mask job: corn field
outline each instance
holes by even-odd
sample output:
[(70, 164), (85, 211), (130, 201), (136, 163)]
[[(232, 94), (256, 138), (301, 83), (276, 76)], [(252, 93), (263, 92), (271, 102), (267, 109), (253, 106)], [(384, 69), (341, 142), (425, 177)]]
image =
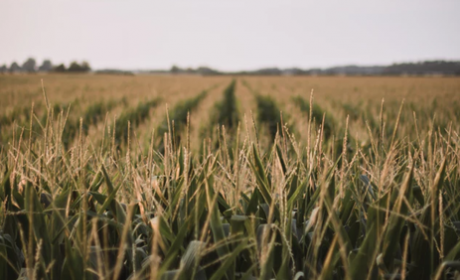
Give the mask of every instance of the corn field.
[[(112, 78), (82, 75), (74, 77), (57, 75), (25, 82), (26, 77), (0, 77), (0, 93), (10, 105), (1, 105), (0, 190), (0, 279), (93, 280), (196, 279), (225, 280), (274, 279), (460, 279), (460, 80), (456, 78), (323, 78), (257, 77), (175, 78), (123, 77), (114, 82), (114, 88), (102, 87)], [(27, 87), (32, 88), (31, 104), (19, 104), (12, 96), (25, 93)], [(72, 92), (72, 85), (86, 83)]]

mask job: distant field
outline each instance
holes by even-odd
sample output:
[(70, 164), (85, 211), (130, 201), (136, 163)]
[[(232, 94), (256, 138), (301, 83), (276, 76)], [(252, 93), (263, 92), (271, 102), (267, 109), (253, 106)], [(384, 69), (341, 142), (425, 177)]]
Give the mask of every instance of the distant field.
[[(445, 127), (451, 122), (458, 129), (460, 113), (460, 78), (377, 77), (237, 77), (236, 96), (241, 116), (246, 116), (250, 124), (251, 115), (256, 116), (258, 108), (254, 94), (272, 97), (278, 104), (279, 109), (285, 113), (286, 120), (294, 125), (299, 132), (305, 130), (306, 118), (291, 97), (300, 96), (308, 101), (313, 90), (313, 103), (326, 115), (326, 119), (344, 128), (347, 115), (349, 115), (350, 133), (362, 141), (368, 141), (366, 120), (372, 127), (378, 125), (382, 100), (384, 100), (384, 110), (383, 115), (387, 131), (391, 133), (401, 104), (404, 100), (399, 133), (403, 136), (414, 136), (414, 111), (421, 129), (428, 129), (431, 125)], [(34, 113), (38, 116), (46, 115), (41, 79), (43, 79), (49, 102), (54, 108), (55, 115), (70, 108), (69, 120), (76, 120), (84, 116), (88, 107), (95, 104), (110, 105), (109, 109), (105, 110), (102, 119), (108, 116), (108, 124), (125, 110), (137, 106), (139, 102), (144, 102), (160, 97), (161, 101), (155, 109), (149, 112), (149, 117), (140, 128), (138, 135), (157, 127), (165, 115), (166, 103), (171, 108), (177, 103), (197, 95), (204, 90), (211, 90), (206, 98), (198, 105), (199, 109), (192, 112), (193, 116), (192, 129), (198, 129), (209, 120), (209, 111), (220, 98), (222, 90), (233, 79), (229, 77), (159, 76), (53, 75), (8, 76), (0, 76), (0, 124), (1, 138), (3, 145), (12, 137), (13, 122), (16, 121), (16, 130), (25, 125), (29, 126), (31, 105), (34, 101)], [(88, 123), (92, 132), (102, 129), (101, 125)], [(246, 125), (242, 118), (242, 125)]]
[(460, 78), (436, 77), (243, 77), (63, 75), (0, 75), (0, 279), (102, 279), (356, 279), (450, 279), (459, 275), (460, 259)]

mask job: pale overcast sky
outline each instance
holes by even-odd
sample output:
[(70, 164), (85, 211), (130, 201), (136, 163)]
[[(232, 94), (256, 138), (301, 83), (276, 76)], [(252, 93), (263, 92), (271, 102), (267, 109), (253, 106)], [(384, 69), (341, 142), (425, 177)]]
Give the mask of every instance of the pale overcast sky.
[(234, 0), (230, 1), (210, 0), (127, 1), (79, 0), (66, 1), (34, 0), (0, 0), (0, 64), (16, 61), (20, 63), (32, 55), (39, 63), (47, 57), (54, 63), (68, 63), (73, 60), (87, 60), (95, 68), (151, 69), (168, 68), (175, 64), (182, 67), (195, 67), (204, 65), (224, 70), (252, 69), (264, 67), (300, 67), (305, 68), (352, 64), (368, 65), (431, 59), (460, 59), (460, 0), (384, 0), (380, 1), (368, 0), (324, 0), (308, 1)]

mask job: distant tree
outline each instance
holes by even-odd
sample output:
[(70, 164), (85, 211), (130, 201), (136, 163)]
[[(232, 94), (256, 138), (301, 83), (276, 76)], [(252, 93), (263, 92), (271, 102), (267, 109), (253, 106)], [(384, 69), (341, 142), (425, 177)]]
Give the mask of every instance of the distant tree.
[(220, 74), (219, 71), (216, 70), (208, 67), (203, 66), (196, 68), (196, 72), (202, 75), (215, 75)]
[(22, 70), (26, 72), (35, 72), (36, 70), (36, 63), (35, 59), (31, 58), (28, 58), (23, 64), (22, 66)]
[(181, 70), (180, 68), (175, 65), (173, 65), (170, 70), (171, 73), (176, 74), (180, 72)]
[(83, 61), (81, 65), (81, 67), (84, 72), (88, 72), (91, 71), (91, 68), (88, 62), (87, 61)]
[(87, 62), (83, 62), (81, 65), (74, 61), (74, 62), (71, 63), (68, 69), (69, 72), (87, 72), (91, 69), (88, 63)]
[(64, 64), (60, 64), (60, 65), (53, 67), (52, 71), (57, 72), (65, 72), (66, 70), (66, 68)]
[(68, 69), (69, 72), (79, 72), (81, 71), (81, 67), (78, 63), (74, 61), (74, 62), (71, 63)]
[(0, 73), (2, 73), (7, 72), (8, 69), (6, 65), (5, 64), (1, 66), (0, 67)]
[(39, 71), (48, 72), (53, 70), (53, 68), (52, 64), (50, 60), (44, 60), (42, 64), (38, 69)]
[(22, 70), (22, 68), (15, 62), (14, 62), (10, 65), (9, 72), (21, 72)]

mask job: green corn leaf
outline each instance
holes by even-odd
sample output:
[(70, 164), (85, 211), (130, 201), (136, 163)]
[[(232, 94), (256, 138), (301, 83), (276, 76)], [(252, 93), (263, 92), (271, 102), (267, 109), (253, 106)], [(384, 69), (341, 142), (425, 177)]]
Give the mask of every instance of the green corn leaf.
[(372, 272), (374, 265), (375, 256), (377, 240), (377, 224), (372, 222), (372, 225), (366, 233), (366, 235), (356, 255), (350, 262), (350, 279), (357, 280), (363, 280), (367, 279)]
[(8, 254), (5, 242), (3, 236), (0, 235), (0, 277), (3, 279), (8, 279), (8, 265), (9, 267), (8, 261), (10, 258), (8, 255)]
[(413, 174), (414, 166), (412, 165), (408, 174), (403, 184), (400, 189), (400, 193), (396, 202), (389, 220), (387, 228), (383, 238), (383, 253), (384, 263), (386, 267), (389, 271), (393, 271), (392, 263), (393, 263), (394, 254), (397, 248), (399, 242), (398, 237), (400, 237), (405, 221), (404, 216), (407, 215), (409, 209), (406, 204), (404, 198), (411, 204), (412, 198), (412, 189), (411, 185)]
[[(276, 234), (271, 234), (270, 240), (266, 248), (264, 248), (263, 253), (264, 257), (264, 261), (261, 265), (260, 272), (260, 278), (258, 279), (264, 280), (268, 280), (271, 278), (274, 260), (274, 251), (276, 238)], [(269, 230), (271, 229), (266, 229)]]
[(51, 244), (48, 231), (48, 224), (45, 220), (45, 216), (43, 212), (43, 209), (38, 197), (34, 188), (31, 184), (26, 184), (25, 194), (26, 192), (25, 201), (27, 201), (25, 207), (26, 213), (31, 213), (33, 214), (28, 216), (34, 220), (29, 220), (29, 223), (32, 225), (36, 241), (37, 240), (42, 240), (42, 255), (44, 259), (47, 264), (51, 263), (52, 259), (51, 254)]
[(243, 250), (247, 249), (247, 245), (248, 246), (246, 241), (242, 241), (228, 256), (226, 256), (224, 261), (220, 260), (222, 261), (222, 263), (218, 270), (214, 272), (210, 280), (217, 280), (222, 279), (222, 278), (231, 267), (231, 266), (235, 264), (235, 261), (238, 256)]
[[(183, 242), (185, 237), (187, 233), (188, 227), (193, 216), (189, 216), (185, 222), (182, 225), (177, 234), (177, 235), (172, 238), (173, 241), (166, 254), (161, 268), (160, 273), (166, 272), (166, 271), (169, 267), (169, 266), (174, 260), (177, 256), (182, 247)], [(169, 231), (169, 227), (168, 229), (164, 229), (164, 231)], [(161, 228), (160, 232), (162, 232)], [(161, 227), (161, 223), (160, 226)]]
[[(437, 211), (438, 207), (438, 196), (443, 184), (445, 170), (447, 159), (445, 158), (440, 166), (433, 183), (430, 187), (430, 197), (427, 201), (428, 205), (423, 210), (420, 219), (423, 228), (417, 228), (412, 242), (411, 251), (411, 255), (414, 257), (412, 261), (415, 265), (410, 271), (408, 276), (409, 280), (422, 279), (429, 279), (432, 275), (437, 264), (438, 255), (433, 243), (434, 242), (431, 229), (433, 226), (437, 227), (439, 223), (432, 220), (432, 210)], [(436, 233), (436, 228), (432, 230)], [(422, 232), (423, 229), (424, 235)]]

